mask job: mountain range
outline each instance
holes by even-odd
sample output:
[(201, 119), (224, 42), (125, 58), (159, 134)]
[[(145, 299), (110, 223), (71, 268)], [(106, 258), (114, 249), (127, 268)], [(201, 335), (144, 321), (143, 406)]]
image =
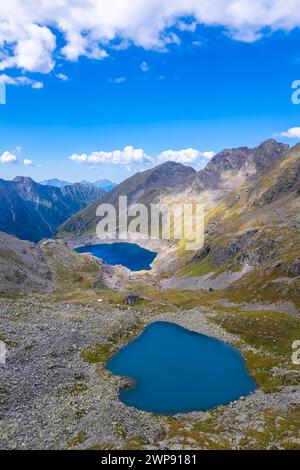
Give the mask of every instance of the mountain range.
[[(17, 178), (12, 182), (0, 181), (0, 228), (5, 214), (6, 230), (39, 239), (43, 231), (53, 234), (55, 225), (72, 211), (73, 215), (59, 227), (56, 238), (33, 243), (0, 232), (0, 340), (8, 346), (10, 367), (0, 367), (3, 378), (0, 393), (3, 403), (6, 447), (25, 442), (28, 448), (54, 448), (57, 442), (61, 448), (75, 448), (170, 449), (280, 449), (299, 449), (300, 376), (293, 346), (300, 336), (300, 143), (292, 148), (270, 139), (254, 148), (226, 149), (218, 154), (199, 172), (182, 164), (169, 162), (132, 176), (108, 193), (96, 194), (92, 185), (73, 185), (60, 188), (40, 185), (27, 178)], [(172, 416), (153, 415), (120, 404), (119, 389), (132, 383), (103, 373), (108, 359), (156, 320), (175, 324), (202, 335), (216, 338), (235, 347), (242, 355), (249, 373), (257, 385), (257, 391), (232, 402), (205, 412)], [(181, 242), (153, 240), (136, 242), (158, 253), (151, 271), (133, 272), (121, 266), (110, 266), (88, 253), (80, 254), (71, 248), (98, 242), (95, 233), (97, 204), (106, 202), (118, 205), (118, 196), (127, 196), (129, 204), (140, 202), (147, 204), (197, 201), (205, 205), (205, 234), (203, 247), (196, 251), (186, 251)], [(133, 304), (127, 305), (129, 298), (136, 298)], [(97, 429), (91, 440), (90, 429)], [(78, 213), (79, 197), (83, 207)], [(16, 402), (20, 411), (16, 416)]]
[(175, 191), (182, 192), (186, 190), (192, 183), (197, 174), (194, 168), (170, 161), (153, 168), (136, 174), (121, 183), (88, 207), (72, 217), (58, 229), (61, 232), (69, 233), (71, 237), (72, 235), (80, 235), (86, 231), (94, 229), (98, 220), (95, 217), (97, 206), (101, 203), (109, 203), (118, 209), (119, 196), (127, 196), (128, 200), (128, 204), (139, 203), (147, 204), (160, 202), (164, 194)]
[[(111, 181), (107, 179), (101, 179), (94, 182), (90, 182), (85, 180), (81, 181), (80, 184), (87, 185), (91, 185), (97, 188), (103, 189), (107, 193), (117, 185)], [(52, 179), (45, 180), (40, 183), (40, 184), (44, 185), (57, 187), (62, 188), (60, 187), (68, 186), (74, 184), (67, 181), (54, 178)]]
[(49, 186), (44, 185), (34, 182), (30, 177), (17, 177), (11, 181), (0, 179), (0, 230), (23, 239), (36, 242), (44, 238), (51, 237), (58, 226), (71, 216), (103, 195), (104, 191), (91, 185), (86, 185), (78, 183), (61, 187)]
[(206, 167), (198, 172), (192, 168), (179, 163), (169, 161), (149, 170), (138, 173), (123, 182), (89, 206), (73, 216), (60, 227), (58, 231), (77, 236), (95, 228), (98, 221), (96, 214), (96, 208), (101, 203), (109, 203), (117, 207), (119, 196), (127, 196), (129, 204), (142, 203), (148, 206), (152, 203), (174, 202), (185, 201), (195, 198), (205, 204), (206, 209), (210, 208), (229, 193), (245, 184), (252, 184), (269, 171), (289, 150), (288, 146), (271, 139), (252, 149), (245, 147), (224, 150), (213, 157)]
[[(300, 229), (300, 144), (292, 148), (271, 139), (252, 149), (245, 147), (224, 150), (215, 156), (204, 169), (198, 172), (191, 168), (178, 163), (168, 162), (133, 176), (63, 223), (58, 229), (59, 237), (75, 238), (94, 233), (97, 222), (96, 209), (100, 203), (110, 203), (117, 206), (119, 195), (127, 195), (129, 204), (136, 203), (168, 203), (197, 201), (205, 206), (205, 240), (204, 247), (196, 253), (178, 249), (159, 254), (157, 261), (159, 282), (164, 278), (162, 285), (168, 288), (184, 289), (219, 290), (227, 289), (223, 295), (228, 295), (228, 288), (236, 289), (234, 296), (244, 291), (244, 297), (253, 296), (253, 285), (257, 299), (265, 294), (267, 276), (277, 278), (276, 291), (278, 298), (289, 297), (298, 305), (300, 296), (298, 277), (300, 273), (300, 241), (298, 236)], [(274, 299), (274, 290), (270, 288), (268, 296)], [(291, 276), (288, 283), (280, 282), (287, 276)]]
[(40, 185), (27, 178), (17, 178), (12, 182), (0, 181), (0, 203), (3, 208), (0, 219), (0, 230), (34, 241), (57, 234), (58, 238), (75, 239), (79, 237), (93, 236), (98, 220), (96, 213), (97, 206), (102, 203), (109, 203), (117, 207), (119, 196), (127, 196), (128, 204), (142, 203), (148, 206), (154, 203), (168, 203), (197, 201), (205, 205), (205, 245), (199, 252), (180, 251), (175, 247), (160, 264), (158, 276), (166, 280), (166, 286), (178, 288), (213, 289), (226, 288), (247, 278), (248, 273), (256, 272), (256, 281), (265, 279), (265, 272), (278, 271), (282, 277), (289, 273), (298, 273), (300, 268), (298, 238), (292, 234), (300, 228), (297, 214), (300, 198), (300, 146), (290, 147), (271, 139), (254, 148), (241, 147), (234, 149), (226, 149), (213, 157), (206, 167), (198, 172), (192, 168), (176, 162), (167, 162), (132, 176), (107, 193), (90, 185), (77, 184), (60, 188)]

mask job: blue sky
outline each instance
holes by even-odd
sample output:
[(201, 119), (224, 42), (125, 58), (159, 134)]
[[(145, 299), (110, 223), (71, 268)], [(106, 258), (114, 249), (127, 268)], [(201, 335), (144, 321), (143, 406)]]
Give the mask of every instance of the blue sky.
[[(14, 154), (18, 162), (0, 164), (0, 177), (9, 179), (19, 175), (27, 175), (39, 180), (55, 177), (72, 181), (86, 179), (92, 181), (104, 177), (119, 182), (132, 174), (167, 159), (166, 150), (174, 152), (189, 149), (197, 150), (199, 156), (191, 161), (198, 169), (212, 156), (208, 152), (217, 152), (226, 147), (253, 146), (270, 137), (278, 136), (278, 140), (294, 144), (300, 140), (280, 136), (283, 131), (300, 126), (300, 107), (291, 103), (291, 83), (300, 78), (300, 30), (296, 28), (290, 31), (276, 31), (252, 42), (241, 41), (224, 34), (224, 28), (199, 25), (189, 31), (175, 31), (179, 39), (167, 46), (165, 51), (133, 45), (111, 48), (108, 57), (98, 60), (84, 56), (71, 61), (57, 55), (55, 67), (46, 73), (30, 72), (13, 66), (3, 72), (10, 77), (22, 76), (43, 84), (42, 89), (25, 86), (7, 85), (7, 105), (0, 105), (0, 123), (1, 129), (0, 156), (7, 152)], [(126, 160), (124, 153), (112, 154), (128, 146), (143, 150), (136, 153), (136, 158)], [(94, 152), (96, 163), (85, 161)], [(175, 154), (175, 158), (181, 159), (181, 154)], [(27, 167), (22, 163), (27, 158)]]

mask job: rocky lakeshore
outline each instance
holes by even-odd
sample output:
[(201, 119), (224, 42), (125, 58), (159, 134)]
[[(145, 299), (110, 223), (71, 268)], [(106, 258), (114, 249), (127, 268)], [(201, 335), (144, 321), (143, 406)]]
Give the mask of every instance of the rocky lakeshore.
[(127, 407), (118, 399), (118, 388), (127, 381), (113, 376), (103, 368), (108, 356), (115, 350), (135, 336), (150, 322), (159, 320), (175, 322), (189, 329), (213, 336), (233, 344), (238, 343), (239, 337), (226, 331), (214, 321), (215, 313), (207, 308), (187, 310), (176, 308), (172, 312), (159, 314), (153, 309), (140, 306), (113, 305), (106, 302), (75, 303), (50, 301), (40, 296), (20, 300), (0, 299), (1, 318), (1, 339), (7, 346), (7, 363), (0, 366), (1, 385), (0, 389), (1, 415), (0, 447), (4, 449), (52, 449), (89, 448), (108, 449), (113, 448), (176, 449), (251, 448), (264, 445), (268, 448), (284, 448), (299, 445), (299, 427), (297, 423), (300, 412), (300, 386), (286, 386), (271, 394), (258, 390), (250, 396), (228, 405), (211, 411), (177, 415), (173, 417), (159, 416)]

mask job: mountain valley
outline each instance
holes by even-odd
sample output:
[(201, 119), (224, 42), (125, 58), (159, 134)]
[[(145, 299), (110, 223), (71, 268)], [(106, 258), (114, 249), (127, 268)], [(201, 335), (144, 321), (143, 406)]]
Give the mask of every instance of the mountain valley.
[[(0, 339), (6, 343), (10, 368), (1, 368), (0, 402), (3, 410), (1, 420), (1, 444), (4, 448), (117, 449), (181, 450), (190, 449), (293, 449), (299, 447), (300, 397), (300, 368), (292, 360), (294, 342), (300, 338), (300, 144), (291, 148), (270, 139), (255, 148), (228, 149), (218, 154), (200, 172), (175, 162), (168, 162), (131, 177), (107, 193), (85, 195), (85, 204), (64, 219), (57, 230), (53, 221), (49, 240), (22, 241), (11, 234), (0, 233)], [(130, 386), (126, 378), (112, 376), (104, 366), (114, 352), (134, 338), (150, 323), (158, 320), (176, 323), (190, 330), (225, 341), (240, 351), (258, 389), (248, 396), (212, 410), (166, 416), (143, 412), (126, 406), (119, 400), (119, 386)], [(171, 240), (144, 240), (138, 238), (133, 242), (157, 252), (151, 271), (133, 272), (122, 266), (110, 266), (88, 254), (78, 254), (72, 249), (78, 246), (100, 243), (94, 232), (97, 224), (96, 209), (101, 202), (117, 206), (119, 195), (127, 195), (129, 204), (140, 203), (146, 204), (200, 201), (205, 207), (205, 244), (199, 251), (187, 252), (182, 243)], [(43, 201), (60, 193), (69, 201), (74, 197), (74, 187), (55, 188), (46, 186)], [(36, 194), (35, 182), (26, 183), (26, 193)], [(30, 234), (29, 216), (24, 208), (22, 214)], [(129, 294), (136, 295), (136, 302), (129, 305), (125, 300)], [(17, 205), (23, 193), (17, 194), (10, 200)], [(56, 204), (44, 211), (62, 208), (58, 200)]]

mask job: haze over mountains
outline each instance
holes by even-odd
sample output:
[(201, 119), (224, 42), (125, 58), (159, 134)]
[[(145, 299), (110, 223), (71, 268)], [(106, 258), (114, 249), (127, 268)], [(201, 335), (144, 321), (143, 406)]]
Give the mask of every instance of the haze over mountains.
[[(103, 189), (106, 192), (110, 191), (112, 188), (116, 186), (116, 184), (111, 181), (107, 179), (100, 179), (94, 182), (91, 182), (84, 180), (79, 183), (86, 185), (91, 185), (95, 187)], [(55, 178), (51, 179), (45, 180), (40, 183), (40, 184), (45, 185), (58, 187), (62, 187), (67, 186), (73, 184), (73, 183)]]
[(37, 242), (43, 238), (50, 237), (54, 234), (55, 229), (69, 217), (104, 194), (104, 191), (91, 185), (86, 185), (78, 183), (60, 187), (48, 186), (37, 183), (28, 177), (17, 177), (12, 181), (7, 181), (0, 178), (0, 230), (26, 240)]

